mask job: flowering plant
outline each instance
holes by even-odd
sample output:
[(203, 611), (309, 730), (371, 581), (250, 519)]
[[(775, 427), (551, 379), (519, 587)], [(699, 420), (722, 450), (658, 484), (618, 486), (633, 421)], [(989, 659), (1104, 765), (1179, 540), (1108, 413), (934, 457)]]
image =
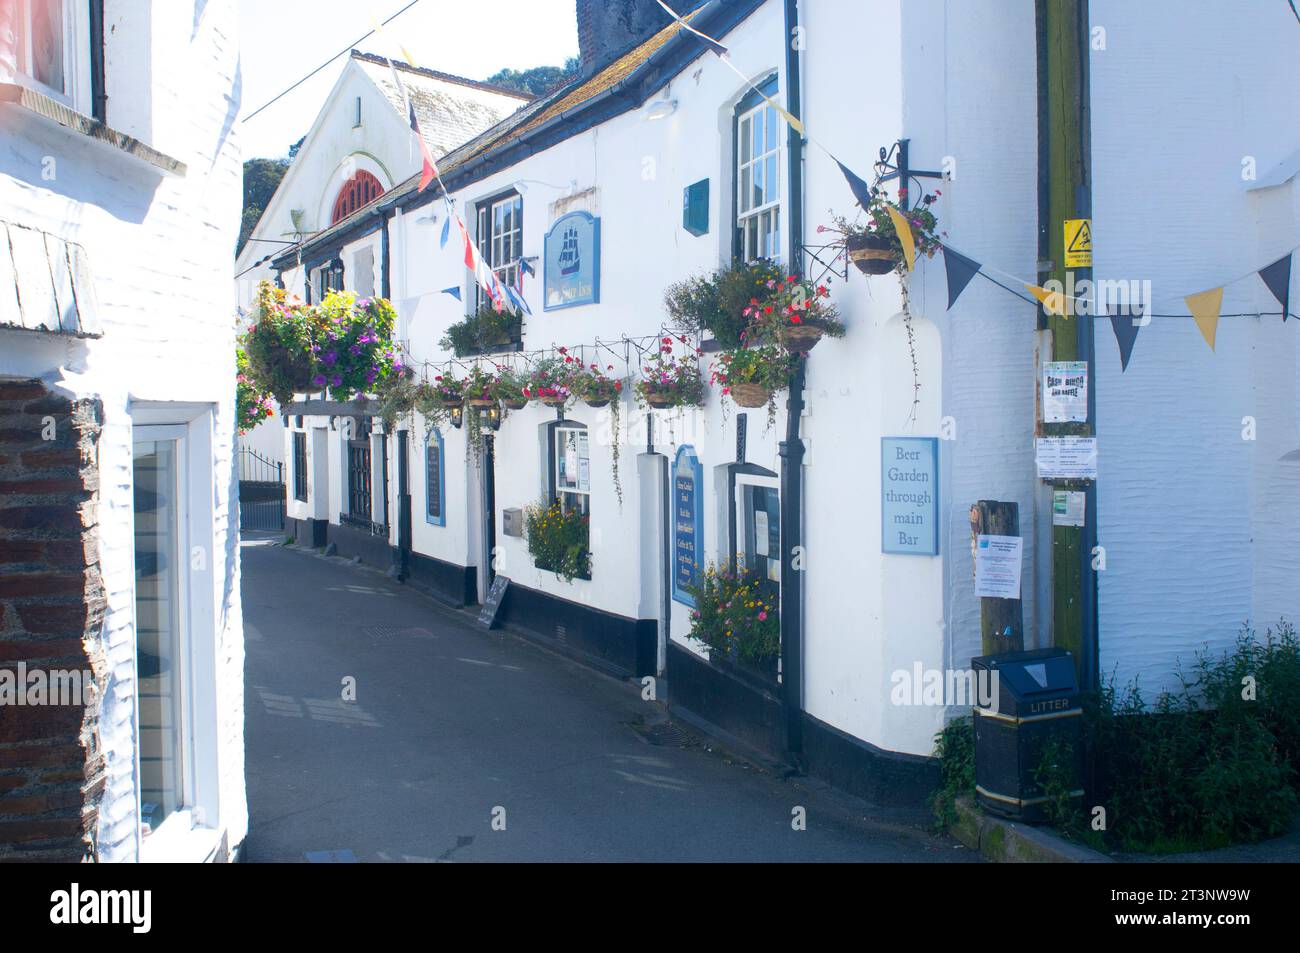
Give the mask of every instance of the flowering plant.
[(312, 386), (314, 363), (311, 348), (321, 329), (317, 312), (295, 297), (289, 297), (283, 289), (273, 287), (269, 281), (261, 281), (258, 287), (253, 323), (242, 339), (248, 367), (245, 375), (256, 388), (273, 395), (280, 404), (288, 404), (296, 392), (303, 392)]
[(525, 528), (529, 553), (538, 568), (551, 571), (569, 583), (575, 578), (591, 579), (591, 555), (589, 551), (590, 517), (575, 509), (566, 512), (559, 501), (550, 504), (540, 503), (528, 507), (525, 514)]
[(527, 403), (529, 399), (524, 392), (527, 385), (527, 376), (510, 366), (498, 366), (492, 389), (494, 396), (499, 400), (516, 409), (521, 407)]
[(498, 311), (491, 305), (486, 303), (475, 312), (449, 327), (439, 342), (439, 346), (454, 353), (458, 358), (485, 353), (495, 350), (508, 349), (520, 342), (522, 331), (522, 317), (520, 313), (509, 309)]
[(782, 273), (774, 263), (762, 259), (749, 262), (739, 261), (705, 276), (697, 276), (673, 283), (664, 292), (665, 307), (675, 326), (698, 333), (710, 332), (722, 347), (733, 348), (741, 344), (750, 318), (744, 313), (751, 298), (761, 293), (769, 281), (780, 279)]
[(450, 421), (452, 411), (463, 406), (464, 399), (463, 382), (448, 373), (444, 375), (436, 375), (432, 381), (423, 382), (417, 386), (415, 394), (415, 408), (425, 418), (428, 428)]
[(606, 375), (604, 370), (613, 370), (613, 365), (608, 365), (603, 371), (598, 364), (593, 363), (586, 367), (575, 365), (569, 376), (568, 384), (571, 392), (574, 396), (594, 406), (599, 406), (617, 400), (623, 389), (623, 381)]
[(236, 372), (237, 427), (240, 434), (246, 433), (268, 418), (274, 416), (275, 410), (272, 398), (254, 380), (249, 368), (247, 355), (242, 345), (236, 347)]
[[(704, 403), (704, 385), (698, 365), (699, 348), (678, 355), (674, 353), (674, 337), (665, 336), (660, 339), (658, 350), (641, 366), (641, 374), (635, 384), (636, 395), (641, 403), (654, 407), (699, 406)], [(676, 341), (685, 344), (685, 338), (679, 336)]]
[(690, 637), (709, 646), (712, 651), (732, 656), (751, 664), (761, 664), (777, 658), (780, 652), (780, 632), (779, 611), (776, 599), (768, 594), (769, 586), (766, 580), (752, 572), (708, 565), (699, 585), (691, 589), (697, 605), (691, 616)]
[(574, 361), (565, 348), (559, 348), (560, 356), (543, 358), (532, 365), (528, 373), (523, 393), (528, 399), (562, 403), (572, 395), (569, 383), (571, 376), (571, 367)]
[(465, 379), (461, 382), (463, 398), (468, 401), (489, 401), (494, 402), (498, 399), (496, 391), (497, 385), (497, 377), (475, 364)]
[(789, 330), (795, 328), (816, 328), (828, 337), (842, 337), (846, 331), (835, 306), (829, 299), (829, 288), (823, 284), (815, 284), (792, 274), (781, 279), (769, 281), (765, 287), (766, 296), (752, 298), (745, 312), (752, 322), (751, 330), (746, 334), (746, 341), (780, 339)]
[[(758, 345), (721, 353), (711, 368), (711, 384), (720, 386), (722, 395), (736, 399), (735, 388), (755, 388), (765, 393), (769, 428), (775, 423), (776, 407), (776, 393), (788, 387), (795, 367), (795, 358), (783, 348), (773, 345)], [(759, 406), (765, 395), (758, 393), (750, 403), (742, 397), (738, 402), (745, 406)]]
[[(917, 252), (931, 258), (940, 248), (941, 237), (947, 232), (940, 232), (932, 207), (942, 192), (937, 190), (932, 194), (924, 194), (915, 208), (905, 209), (887, 201), (882, 192), (875, 192), (865, 210), (867, 217), (864, 222), (849, 222), (844, 216), (832, 216), (832, 226), (819, 225), (816, 232), (838, 234), (842, 242), (871, 236), (885, 241), (894, 253), (895, 269), (902, 269), (904, 260), (901, 243), (894, 222), (886, 209), (892, 207), (908, 220)], [(899, 201), (905, 204), (908, 194), (906, 189), (899, 189)]]
[(372, 391), (377, 383), (403, 368), (392, 339), (395, 316), (392, 306), (382, 298), (358, 298), (352, 291), (333, 291), (317, 307), (320, 334), (310, 349), (316, 360), (317, 371), (312, 380), (313, 387), (327, 387), (335, 400), (347, 400), (355, 395)]

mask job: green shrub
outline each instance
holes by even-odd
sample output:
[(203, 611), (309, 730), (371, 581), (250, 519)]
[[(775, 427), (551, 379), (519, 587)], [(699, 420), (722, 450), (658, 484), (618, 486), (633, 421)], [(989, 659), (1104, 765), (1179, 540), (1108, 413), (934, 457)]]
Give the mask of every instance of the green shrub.
[(940, 787), (932, 798), (932, 807), (939, 826), (946, 828), (956, 821), (955, 804), (958, 797), (975, 794), (974, 728), (971, 716), (962, 716), (954, 719), (935, 735), (935, 755), (939, 763), (941, 779)]
[(505, 348), (520, 342), (522, 331), (522, 319), (519, 313), (507, 309), (499, 312), (489, 304), (484, 304), (474, 313), (449, 327), (440, 341), (440, 347), (451, 351), (458, 357), (465, 357)]
[(591, 579), (591, 557), (589, 549), (589, 517), (575, 509), (565, 512), (558, 501), (549, 505), (536, 504), (527, 508), (525, 516), (527, 546), (537, 568), (554, 572), (559, 577), (571, 583), (574, 578)]

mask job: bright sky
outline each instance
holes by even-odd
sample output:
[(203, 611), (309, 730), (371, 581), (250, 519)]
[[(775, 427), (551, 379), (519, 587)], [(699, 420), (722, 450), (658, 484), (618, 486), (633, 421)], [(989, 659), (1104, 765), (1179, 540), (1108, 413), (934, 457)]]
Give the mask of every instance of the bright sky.
[[(362, 50), (400, 58), (399, 42), (406, 47), (418, 65), (481, 80), (503, 68), (522, 70), (541, 65), (562, 66), (567, 57), (578, 55), (574, 0), (421, 0), (377, 34), (356, 45)], [(240, 19), (243, 116), (253, 111), (401, 8), (409, 0), (240, 0)], [(306, 133), (347, 59), (342, 55), (315, 76), (243, 125), (242, 142), (243, 158), (284, 156), (289, 146)]]

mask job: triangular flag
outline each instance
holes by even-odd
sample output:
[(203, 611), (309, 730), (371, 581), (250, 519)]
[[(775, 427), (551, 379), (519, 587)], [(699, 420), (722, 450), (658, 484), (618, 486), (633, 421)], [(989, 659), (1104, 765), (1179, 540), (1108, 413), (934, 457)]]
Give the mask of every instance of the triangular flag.
[(450, 217), (446, 217), (441, 231), (440, 242), (440, 248), (444, 248), (449, 240), (451, 219)]
[(417, 192), (422, 192), (438, 174), (437, 170), (427, 143), (421, 133), (414, 105), (410, 98), (397, 70), (389, 58), (387, 61), (395, 83), (400, 93), (407, 111), (409, 125), (420, 150), (422, 158), (422, 169), (420, 182)]
[(915, 243), (910, 224), (905, 216), (894, 206), (886, 204), (885, 208), (895, 227), (896, 232), (901, 244), (908, 270), (912, 271), (915, 261)]
[(1110, 315), (1113, 331), (1118, 344), (1121, 360), (1121, 371), (1126, 370), (1131, 356), (1140, 325), (1136, 324), (1132, 315), (1122, 315), (1113, 311)]
[(1049, 314), (1064, 317), (1069, 317), (1066, 307), (1065, 296), (1062, 291), (1051, 291), (1039, 286), (1026, 284), (1025, 288), (1042, 304), (1044, 310)]
[(534, 266), (529, 259), (523, 258), (520, 261), (521, 270), (520, 279), (520, 287), (522, 287), (522, 277), (524, 273), (530, 276), (535, 276), (536, 272)]
[(1217, 328), (1223, 300), (1224, 288), (1220, 287), (1192, 295), (1185, 296), (1184, 300), (1196, 323), (1208, 345), (1214, 350)]
[(948, 246), (941, 244), (944, 259), (948, 290), (948, 309), (950, 309), (968, 284), (979, 271), (981, 267), (980, 263), (956, 252)]
[(1289, 309), (1289, 290), (1291, 271), (1291, 256), (1289, 253), (1280, 259), (1258, 271), (1261, 278), (1269, 289), (1282, 305), (1282, 313), (1283, 321), (1287, 320)]
[(869, 205), (872, 199), (871, 188), (864, 180), (836, 158), (837, 164), (848, 183), (852, 193), (860, 206), (865, 210)]
[(458, 286), (452, 286), (444, 289), (443, 288), (441, 293), (451, 295), (457, 299), (455, 300), (462, 301), (461, 292), (461, 288)]

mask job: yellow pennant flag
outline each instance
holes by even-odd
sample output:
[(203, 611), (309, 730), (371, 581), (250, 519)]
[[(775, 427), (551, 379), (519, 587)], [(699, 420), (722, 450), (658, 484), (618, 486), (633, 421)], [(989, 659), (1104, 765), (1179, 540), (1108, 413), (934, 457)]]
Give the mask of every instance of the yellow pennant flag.
[(915, 243), (910, 224), (904, 215), (893, 206), (886, 203), (885, 207), (894, 225), (901, 244), (908, 270), (912, 270), (915, 259)]
[(1066, 306), (1065, 294), (1061, 291), (1050, 291), (1042, 287), (1026, 284), (1025, 287), (1037, 300), (1041, 302), (1045, 311), (1049, 314), (1069, 318)]
[(1223, 286), (1185, 297), (1185, 302), (1204, 338), (1214, 351), (1217, 328), (1221, 310), (1224, 291)]

